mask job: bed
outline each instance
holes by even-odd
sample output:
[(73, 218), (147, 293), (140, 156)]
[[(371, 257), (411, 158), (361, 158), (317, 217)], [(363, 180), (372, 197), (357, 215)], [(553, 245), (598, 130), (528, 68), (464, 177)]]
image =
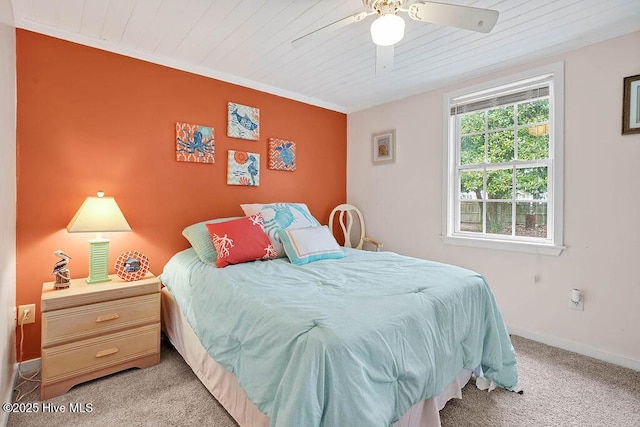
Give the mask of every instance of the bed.
[(344, 247), (344, 257), (295, 265), (286, 258), (252, 261), (220, 268), (204, 263), (192, 247), (174, 255), (163, 269), (162, 314), (164, 332), (198, 377), (241, 426), (417, 426), (440, 426), (438, 412), (450, 398), (457, 397), (473, 372), (492, 384), (511, 390), (518, 390), (516, 356), (491, 290), (480, 274), (459, 267), (403, 256), (389, 252), (368, 252)]

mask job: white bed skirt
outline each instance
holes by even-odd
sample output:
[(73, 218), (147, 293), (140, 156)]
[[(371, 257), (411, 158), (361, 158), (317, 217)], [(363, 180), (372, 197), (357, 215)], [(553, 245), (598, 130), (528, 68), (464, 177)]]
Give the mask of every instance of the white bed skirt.
[[(162, 297), (162, 329), (173, 345), (203, 384), (237, 422), (241, 427), (269, 427), (270, 423), (268, 416), (262, 413), (248, 398), (238, 383), (235, 375), (227, 370), (210, 357), (194, 332), (180, 311), (178, 306), (168, 289), (163, 288), (161, 293)], [(461, 398), (461, 390), (467, 383), (471, 375), (471, 370), (463, 370), (441, 395), (421, 401), (412, 407), (393, 427), (441, 427), (439, 411), (444, 407), (447, 401), (453, 398)]]

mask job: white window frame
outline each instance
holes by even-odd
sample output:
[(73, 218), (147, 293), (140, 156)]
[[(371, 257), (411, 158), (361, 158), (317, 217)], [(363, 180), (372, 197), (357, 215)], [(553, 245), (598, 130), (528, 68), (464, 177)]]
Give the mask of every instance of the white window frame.
[[(448, 244), (559, 256), (565, 248), (563, 244), (564, 142), (564, 62), (559, 62), (502, 78), (446, 93), (443, 104), (443, 130), (444, 146), (442, 234), (443, 242)], [(550, 132), (548, 170), (549, 183), (548, 194), (548, 221), (549, 231), (547, 239), (520, 238), (516, 236), (504, 236), (489, 234), (476, 235), (472, 233), (456, 232), (458, 192), (457, 162), (459, 149), (455, 119), (451, 118), (452, 101), (469, 96), (475, 97), (483, 92), (492, 92), (499, 88), (506, 89), (510, 86), (516, 86), (527, 80), (535, 81), (546, 77), (550, 82), (549, 90), (550, 114)]]

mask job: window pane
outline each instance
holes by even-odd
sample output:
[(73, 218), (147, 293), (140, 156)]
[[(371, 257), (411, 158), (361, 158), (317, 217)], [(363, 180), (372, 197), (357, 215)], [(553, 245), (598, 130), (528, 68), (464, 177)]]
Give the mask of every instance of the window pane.
[(483, 181), (483, 171), (471, 171), (469, 172), (460, 172), (460, 199), (482, 199)]
[(484, 132), (484, 112), (477, 112), (463, 115), (460, 118), (460, 134), (467, 134), (479, 132)]
[(487, 202), (487, 217), (486, 221), (487, 229), (487, 233), (495, 234), (512, 235), (512, 230), (511, 224), (512, 220), (512, 204), (507, 202)]
[(460, 164), (464, 165), (480, 163), (484, 161), (484, 134), (478, 135), (468, 135), (461, 138), (461, 154)]
[(547, 202), (534, 202), (516, 202), (516, 235), (519, 236), (547, 238)]
[(548, 99), (542, 99), (520, 104), (518, 104), (518, 125), (524, 125), (550, 121), (549, 120), (549, 100)]
[(536, 167), (534, 168), (522, 168), (516, 170), (516, 198), (522, 200), (547, 200), (547, 188), (548, 182), (547, 167)]
[(507, 162), (514, 160), (514, 131), (510, 130), (505, 131), (493, 132), (488, 134), (488, 162), (494, 163)]
[(483, 203), (480, 201), (462, 201), (460, 204), (460, 231), (471, 232), (482, 232), (482, 209)]
[(514, 106), (504, 106), (506, 107), (501, 107), (487, 111), (488, 119), (488, 130), (497, 129), (508, 128), (514, 126)]
[(562, 214), (564, 205), (562, 198), (555, 200), (556, 191), (562, 194), (564, 176), (563, 165), (555, 161), (563, 151), (564, 135), (555, 131), (563, 122), (564, 107), (554, 97), (563, 93), (563, 67), (556, 64), (542, 67), (537, 72), (525, 71), (519, 75), (447, 93), (444, 97), (447, 120), (443, 130), (446, 135), (445, 179), (446, 183), (446, 202), (443, 222), (446, 229), (446, 242), (481, 247), (517, 247), (525, 251), (557, 255), (561, 250), (563, 231), (563, 221), (555, 221), (556, 214)]
[(549, 156), (549, 129), (548, 124), (523, 128), (518, 130), (518, 158), (524, 160), (547, 159)]
[(489, 199), (505, 199), (509, 200), (512, 199), (512, 179), (513, 181), (512, 169), (506, 169), (504, 170), (495, 170), (487, 171), (487, 191)]

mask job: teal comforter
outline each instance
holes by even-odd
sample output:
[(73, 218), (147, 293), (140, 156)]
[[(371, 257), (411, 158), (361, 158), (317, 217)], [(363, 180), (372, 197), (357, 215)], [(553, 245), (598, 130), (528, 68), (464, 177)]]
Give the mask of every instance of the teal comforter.
[(463, 368), (481, 369), (485, 376), (504, 388), (516, 389), (518, 380), (515, 354), (492, 292), (480, 274), (462, 268), (385, 252), (379, 253), (345, 249), (347, 255), (344, 259), (319, 261), (303, 266), (293, 266), (286, 258), (217, 268), (201, 263), (192, 248), (175, 255), (165, 267), (161, 277), (210, 355), (235, 375), (248, 396), (261, 411), (270, 417), (272, 426), (387, 426), (398, 420), (414, 403), (441, 393)]

